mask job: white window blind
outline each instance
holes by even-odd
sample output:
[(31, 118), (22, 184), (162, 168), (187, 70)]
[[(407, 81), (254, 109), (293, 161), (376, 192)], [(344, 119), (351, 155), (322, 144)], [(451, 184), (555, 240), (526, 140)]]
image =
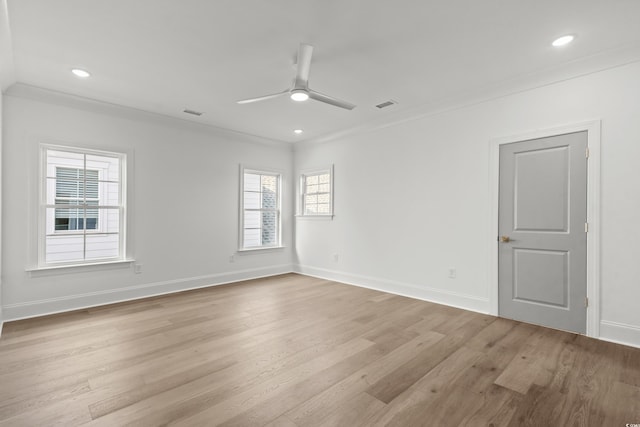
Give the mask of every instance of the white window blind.
[(244, 169), (242, 175), (242, 193), (241, 198), (242, 202), (241, 217), (241, 240), (240, 249), (256, 249), (280, 246), (280, 232), (281, 226), (280, 203), (280, 174)]

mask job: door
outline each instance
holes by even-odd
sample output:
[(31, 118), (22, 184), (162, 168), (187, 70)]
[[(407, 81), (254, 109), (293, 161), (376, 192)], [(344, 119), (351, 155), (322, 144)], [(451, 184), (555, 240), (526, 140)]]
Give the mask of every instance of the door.
[(586, 222), (587, 200), (587, 132), (583, 131), (502, 145), (500, 146), (498, 251), (499, 316), (583, 334), (586, 330), (587, 227)]

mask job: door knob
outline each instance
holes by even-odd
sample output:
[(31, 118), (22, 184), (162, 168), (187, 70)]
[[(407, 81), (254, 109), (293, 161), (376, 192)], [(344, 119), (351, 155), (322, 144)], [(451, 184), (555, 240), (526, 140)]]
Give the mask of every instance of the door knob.
[(504, 236), (504, 235), (500, 237), (500, 242), (505, 243), (510, 242), (510, 237), (508, 236)]

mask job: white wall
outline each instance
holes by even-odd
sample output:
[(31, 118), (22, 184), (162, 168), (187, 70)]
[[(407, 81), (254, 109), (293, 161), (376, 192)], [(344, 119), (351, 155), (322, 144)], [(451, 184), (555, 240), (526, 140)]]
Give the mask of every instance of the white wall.
[[(491, 217), (489, 155), (490, 142), (497, 138), (591, 120), (602, 120), (601, 150), (601, 338), (640, 346), (640, 285), (640, 231), (636, 225), (640, 214), (640, 101), (640, 62), (451, 111), (421, 117), (391, 126), (340, 138), (332, 142), (298, 145), (295, 154), (296, 171), (335, 163), (335, 217), (333, 221), (296, 220), (296, 258), (298, 271), (446, 303), (484, 312), (489, 312), (490, 273), (489, 246)], [(448, 278), (448, 268), (457, 269), (457, 279)]]
[[(255, 142), (254, 138), (176, 120), (53, 94), (28, 88), (16, 91), (14, 86), (5, 95), (3, 177), (4, 233), (2, 237), (3, 295), (4, 316), (7, 320), (183, 289), (291, 271), (292, 246), (291, 193), (292, 154), (290, 145)], [(142, 274), (135, 274), (132, 265), (70, 270), (27, 272), (36, 262), (36, 230), (37, 224), (38, 146), (43, 142), (125, 152), (129, 158), (129, 255), (142, 265)], [(283, 171), (283, 242), (286, 248), (235, 255), (238, 247), (239, 164)]]

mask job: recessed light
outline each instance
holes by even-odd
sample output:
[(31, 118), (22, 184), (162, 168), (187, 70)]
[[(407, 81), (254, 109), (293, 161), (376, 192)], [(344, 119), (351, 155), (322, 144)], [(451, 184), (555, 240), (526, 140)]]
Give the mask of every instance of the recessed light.
[(303, 130), (301, 129), (295, 129), (293, 132), (298, 135), (302, 134), (303, 132)]
[(82, 78), (86, 78), (90, 77), (91, 74), (87, 71), (82, 69), (76, 68), (75, 68), (70, 71), (76, 76)]
[(566, 45), (570, 43), (575, 39), (575, 35), (566, 35), (556, 39), (552, 42), (552, 46), (557, 47), (561, 47)]
[(306, 101), (309, 97), (308, 93), (304, 90), (298, 89), (292, 91), (290, 96), (292, 100), (297, 101)]

